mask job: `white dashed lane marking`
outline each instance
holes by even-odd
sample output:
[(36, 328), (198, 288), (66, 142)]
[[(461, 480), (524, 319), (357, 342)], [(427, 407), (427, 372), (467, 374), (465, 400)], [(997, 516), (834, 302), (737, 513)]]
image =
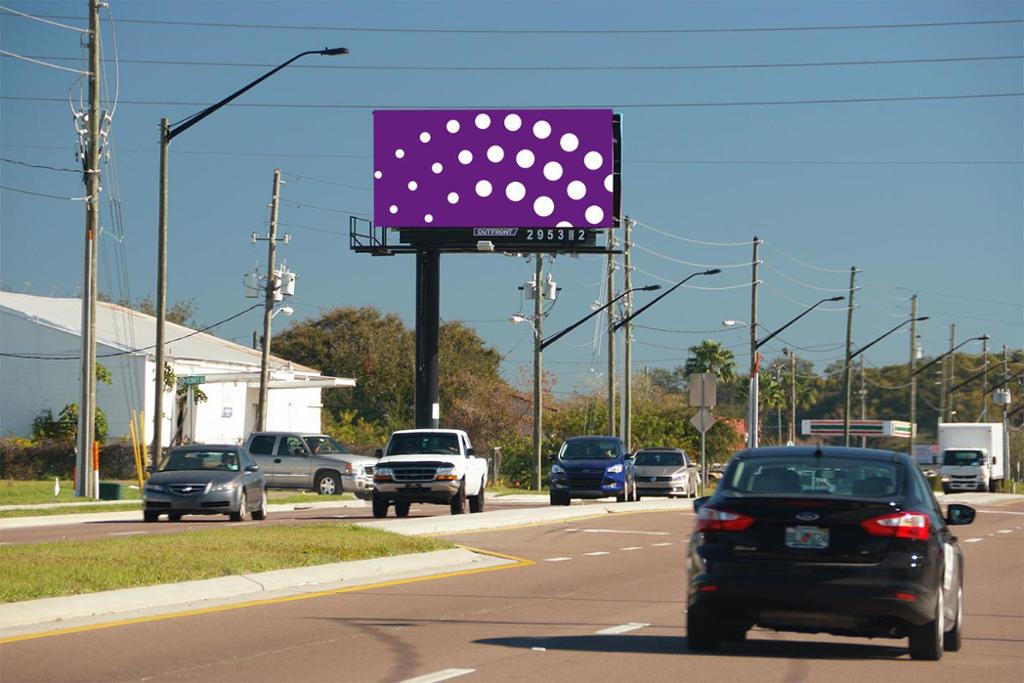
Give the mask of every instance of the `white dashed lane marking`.
[(671, 542), (663, 542), (659, 543), (655, 543), (651, 545), (654, 547), (660, 547), (673, 545), (673, 543)]
[(605, 551), (595, 551), (597, 552), (584, 553), (585, 556), (601, 556), (610, 554), (609, 552)]
[(975, 538), (964, 539), (964, 543), (973, 543), (982, 541), (984, 539), (975, 537)]
[(476, 669), (465, 669), (451, 668), (402, 681), (401, 683), (435, 683), (447, 680), (468, 674), (473, 673)]
[(638, 550), (642, 549), (642, 547), (636, 546), (632, 546), (630, 547), (626, 547), (620, 548), (620, 550), (625, 551), (631, 551)]
[(1013, 529), (1002, 529), (997, 531), (997, 533), (1004, 534), (1013, 533)]
[(646, 623), (628, 623), (600, 630), (595, 633), (597, 635), (615, 635), (634, 631), (650, 625)]
[(550, 562), (557, 562), (568, 561), (572, 559), (571, 557), (555, 557), (551, 558), (547, 558), (543, 561)]
[(599, 533), (622, 534), (647, 535), (665, 536), (670, 535), (670, 532), (660, 531), (638, 531), (624, 530), (602, 529), (584, 529), (583, 533)]

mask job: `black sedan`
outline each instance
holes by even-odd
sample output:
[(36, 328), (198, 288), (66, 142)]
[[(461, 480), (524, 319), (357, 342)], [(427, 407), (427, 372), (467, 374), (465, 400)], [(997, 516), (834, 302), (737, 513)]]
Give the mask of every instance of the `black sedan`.
[(972, 523), (976, 511), (966, 505), (950, 504), (944, 516), (924, 475), (907, 455), (882, 450), (830, 447), (789, 447), (745, 450), (733, 456), (713, 496), (695, 501), (699, 519), (689, 549), (687, 640), (691, 651), (716, 650), (723, 640), (743, 640), (752, 625), (782, 631), (875, 637), (908, 638), (911, 658), (939, 660), (945, 650), (959, 650), (963, 631), (963, 557), (949, 526)]
[(143, 493), (144, 521), (153, 523), (164, 513), (170, 521), (178, 521), (184, 514), (215, 514), (228, 515), (232, 521), (243, 521), (251, 514), (254, 520), (264, 520), (267, 514), (265, 483), (260, 467), (254, 463), (244, 447), (232, 445), (208, 445), (196, 444), (172, 449), (145, 485)]

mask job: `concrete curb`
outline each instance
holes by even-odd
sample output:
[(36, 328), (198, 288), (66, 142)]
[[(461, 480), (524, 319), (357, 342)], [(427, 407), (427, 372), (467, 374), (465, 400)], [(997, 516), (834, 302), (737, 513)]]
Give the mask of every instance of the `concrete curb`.
[[(141, 521), (141, 504), (139, 509), (127, 511), (17, 517), (6, 518), (0, 519), (0, 530), (46, 526), (117, 521)], [(343, 500), (330, 502), (292, 503), (268, 505), (268, 512), (274, 512), (326, 508), (366, 508), (367, 502), (360, 500)]]
[(327, 590), (451, 571), (501, 566), (514, 561), (457, 549), (275, 571), (63, 597), (43, 599), (0, 605), (0, 639), (30, 633), (118, 619), (149, 614), (188, 610), (265, 598)]

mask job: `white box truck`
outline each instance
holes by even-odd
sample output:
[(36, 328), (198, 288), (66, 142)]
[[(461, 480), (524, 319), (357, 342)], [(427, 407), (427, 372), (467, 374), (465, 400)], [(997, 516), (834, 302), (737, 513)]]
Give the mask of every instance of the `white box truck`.
[(965, 491), (996, 491), (1005, 475), (1005, 463), (1003, 425), (999, 423), (939, 423), (938, 434), (940, 457), (940, 475), (944, 492)]

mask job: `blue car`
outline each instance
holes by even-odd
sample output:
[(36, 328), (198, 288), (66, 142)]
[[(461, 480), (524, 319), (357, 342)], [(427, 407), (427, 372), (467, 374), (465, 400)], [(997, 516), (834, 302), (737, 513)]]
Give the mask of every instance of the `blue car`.
[(633, 460), (625, 450), (622, 440), (613, 436), (581, 436), (567, 439), (553, 459), (550, 475), (550, 505), (569, 505), (572, 498), (593, 499), (615, 496), (618, 502), (631, 502), (641, 500), (637, 490)]

